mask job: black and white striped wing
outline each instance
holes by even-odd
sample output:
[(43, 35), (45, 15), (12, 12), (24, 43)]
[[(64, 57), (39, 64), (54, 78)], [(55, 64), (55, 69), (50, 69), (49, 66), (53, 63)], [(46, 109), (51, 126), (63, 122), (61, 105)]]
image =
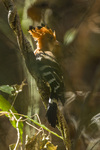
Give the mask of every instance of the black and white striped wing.
[(63, 104), (64, 102), (63, 103), (64, 100), (63, 95), (64, 89), (63, 78), (61, 72), (61, 70), (58, 63), (57, 62), (54, 57), (52, 57), (49, 55), (45, 53), (39, 53), (41, 54), (37, 54), (36, 57), (37, 62), (39, 70), (45, 82), (47, 82), (48, 86), (49, 84), (50, 89), (50, 93), (51, 93), (50, 97), (51, 99), (54, 98), (58, 100), (59, 98), (62, 102)]

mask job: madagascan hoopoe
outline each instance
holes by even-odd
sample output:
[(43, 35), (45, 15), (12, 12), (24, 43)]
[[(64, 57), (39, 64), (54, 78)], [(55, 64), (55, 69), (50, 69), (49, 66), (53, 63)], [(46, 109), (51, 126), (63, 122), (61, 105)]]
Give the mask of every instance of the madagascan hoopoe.
[(48, 120), (52, 127), (55, 127), (57, 123), (57, 103), (59, 99), (63, 105), (65, 101), (64, 96), (64, 87), (63, 78), (60, 67), (59, 68), (59, 63), (57, 62), (56, 57), (53, 52), (58, 49), (59, 43), (56, 39), (56, 37), (55, 32), (54, 32), (50, 29), (44, 25), (42, 23), (42, 25), (35, 28), (32, 26), (30, 26), (28, 32), (31, 34), (35, 41), (37, 41), (37, 48), (34, 52), (34, 53), (36, 57), (37, 64), (39, 72), (41, 76), (44, 81), (48, 86), (50, 90), (50, 96), (48, 100), (48, 106), (46, 116)]

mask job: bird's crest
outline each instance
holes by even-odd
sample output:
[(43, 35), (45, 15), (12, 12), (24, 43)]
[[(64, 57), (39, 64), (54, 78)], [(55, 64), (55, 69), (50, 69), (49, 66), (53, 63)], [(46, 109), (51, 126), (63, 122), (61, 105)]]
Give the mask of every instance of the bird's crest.
[(53, 38), (51, 39), (56, 39), (56, 35), (54, 30), (54, 32), (49, 28), (46, 26), (42, 24), (41, 26), (37, 26), (35, 29), (33, 26), (30, 26), (28, 31), (36, 41), (37, 41), (43, 38), (44, 37)]

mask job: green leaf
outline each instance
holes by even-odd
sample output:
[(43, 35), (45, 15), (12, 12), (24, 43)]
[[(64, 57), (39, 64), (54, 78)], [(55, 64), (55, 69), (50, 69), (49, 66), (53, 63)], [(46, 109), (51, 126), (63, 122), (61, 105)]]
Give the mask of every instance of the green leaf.
[[(16, 128), (16, 122), (18, 122), (14, 119), (14, 115), (17, 119), (17, 121), (20, 117), (17, 115), (14, 114), (18, 112), (13, 108), (15, 107), (12, 107), (10, 103), (1, 95), (0, 96), (0, 109), (2, 109), (2, 111), (5, 111), (9, 113), (6, 113), (6, 115), (10, 120), (11, 123), (14, 128)], [(23, 123), (20, 121), (19, 120), (18, 126), (20, 134), (20, 137), (22, 141), (23, 127)], [(12, 111), (12, 113), (10, 112)], [(10, 110), (11, 108), (11, 111)]]
[(4, 92), (8, 94), (13, 94), (11, 93), (15, 90), (14, 89), (12, 86), (6, 85), (2, 85), (1, 87), (0, 85), (0, 89), (3, 93)]
[(66, 32), (64, 36), (64, 44), (68, 45), (69, 43), (70, 45), (71, 41), (72, 43), (75, 38), (77, 34), (77, 30), (74, 28), (72, 28)]

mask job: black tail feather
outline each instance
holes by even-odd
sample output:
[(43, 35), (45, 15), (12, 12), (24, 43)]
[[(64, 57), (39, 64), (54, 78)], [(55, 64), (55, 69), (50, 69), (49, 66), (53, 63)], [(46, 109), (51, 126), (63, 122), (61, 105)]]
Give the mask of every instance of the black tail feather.
[(57, 105), (54, 101), (53, 103), (49, 103), (48, 106), (48, 107), (46, 115), (47, 118), (49, 123), (51, 124), (51, 126), (55, 128), (55, 127), (57, 123)]

